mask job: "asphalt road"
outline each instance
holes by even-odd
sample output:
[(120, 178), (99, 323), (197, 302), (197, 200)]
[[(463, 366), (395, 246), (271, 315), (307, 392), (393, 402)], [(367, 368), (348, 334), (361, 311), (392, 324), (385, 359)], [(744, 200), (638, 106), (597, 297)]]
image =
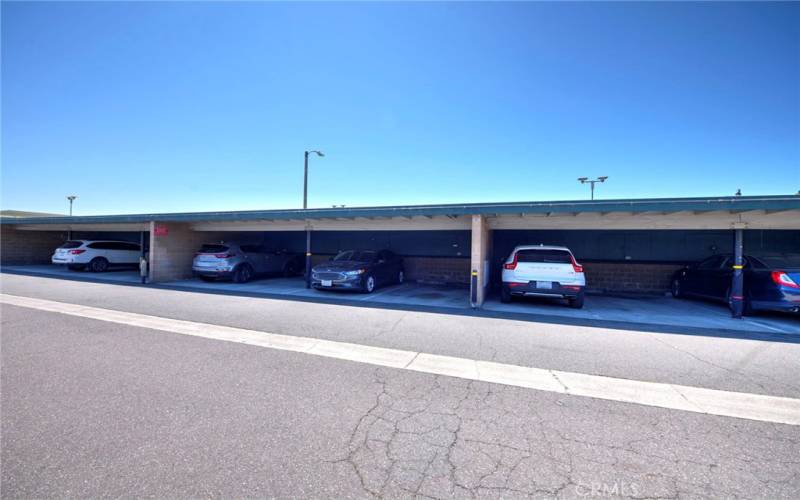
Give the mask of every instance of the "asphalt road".
[[(2, 494), (3, 498), (76, 496), (392, 498), (426, 497), (441, 498), (599, 498), (616, 495), (639, 498), (800, 498), (800, 427), (650, 407), (465, 380), (194, 337), (3, 304), (0, 384), (2, 409)], [(484, 318), (202, 294), (3, 275), (2, 293), (271, 332), (617, 377), (800, 398), (798, 344), (782, 337), (770, 340), (640, 332)]]

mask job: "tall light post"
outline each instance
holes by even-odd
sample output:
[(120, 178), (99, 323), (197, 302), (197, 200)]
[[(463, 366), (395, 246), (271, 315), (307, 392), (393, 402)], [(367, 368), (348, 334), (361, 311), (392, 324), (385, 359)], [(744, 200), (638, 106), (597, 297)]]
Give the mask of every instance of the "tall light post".
[(78, 197), (74, 195), (70, 195), (66, 197), (69, 201), (69, 215), (72, 216), (73, 210), (73, 201)]
[(599, 182), (599, 183), (603, 183), (609, 176), (601, 176), (594, 180), (589, 180), (588, 177), (583, 177), (576, 179), (582, 184), (589, 183), (591, 187), (591, 200), (595, 199), (594, 198), (594, 194), (595, 184)]
[[(306, 288), (310, 288), (311, 278), (311, 232), (307, 222), (306, 227), (306, 246), (305, 269), (305, 278)], [(324, 157), (324, 155), (321, 151), (315, 150), (304, 152), (304, 180), (303, 203), (303, 210), (307, 209), (308, 174), (308, 164), (309, 154), (312, 153), (320, 157)]]

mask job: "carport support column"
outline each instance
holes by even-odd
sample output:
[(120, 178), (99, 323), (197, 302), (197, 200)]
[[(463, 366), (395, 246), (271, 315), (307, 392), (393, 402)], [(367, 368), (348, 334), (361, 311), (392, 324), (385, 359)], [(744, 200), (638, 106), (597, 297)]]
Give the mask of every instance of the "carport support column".
[(734, 240), (734, 255), (733, 276), (732, 278), (730, 304), (733, 318), (741, 318), (743, 311), (743, 228), (734, 228), (735, 235)]
[(489, 231), (488, 224), (484, 216), (480, 215), (472, 215), (471, 248), (471, 268), (470, 291), (470, 300), (472, 308), (480, 308), (485, 299), (487, 289), (489, 274)]
[(306, 229), (306, 240), (305, 263), (305, 286), (308, 290), (311, 286), (311, 270), (312, 264), (311, 241), (311, 229), (309, 224), (307, 222)]

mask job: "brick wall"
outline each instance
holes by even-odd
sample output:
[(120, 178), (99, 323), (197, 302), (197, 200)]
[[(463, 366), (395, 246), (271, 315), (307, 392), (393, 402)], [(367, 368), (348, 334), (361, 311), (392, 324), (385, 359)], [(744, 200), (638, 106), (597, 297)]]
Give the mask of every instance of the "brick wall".
[(176, 223), (158, 223), (167, 228), (167, 235), (156, 236), (151, 225), (150, 270), (150, 282), (160, 282), (190, 278), (192, 274), (192, 261), (195, 254), (203, 243), (225, 240), (233, 241), (229, 233), (199, 232), (193, 231), (188, 224)]
[(64, 243), (67, 233), (58, 231), (25, 231), (17, 230), (13, 226), (1, 225), (0, 230), (0, 264), (7, 265), (51, 264), (50, 260), (55, 248)]
[(592, 291), (645, 293), (664, 293), (669, 291), (672, 274), (683, 266), (675, 264), (632, 263), (620, 262), (591, 262), (583, 263), (588, 289)]
[(404, 257), (405, 272), (407, 279), (424, 283), (439, 284), (458, 284), (469, 285), (470, 281), (470, 258), (448, 257)]

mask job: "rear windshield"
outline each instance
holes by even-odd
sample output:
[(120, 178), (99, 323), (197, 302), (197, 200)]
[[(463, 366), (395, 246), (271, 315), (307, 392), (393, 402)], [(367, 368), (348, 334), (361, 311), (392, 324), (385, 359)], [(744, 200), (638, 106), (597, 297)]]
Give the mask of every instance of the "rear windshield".
[(519, 250), (517, 253), (517, 262), (524, 263), (524, 262), (533, 263), (546, 263), (571, 264), (571, 257), (569, 252), (561, 250), (537, 249), (528, 249), (526, 250)]
[(84, 243), (81, 241), (67, 241), (62, 245), (58, 248), (67, 249), (71, 249), (78, 248)]
[(216, 244), (203, 244), (200, 250), (200, 253), (221, 253), (226, 252), (230, 249), (228, 246)]
[[(754, 256), (753, 263), (754, 267), (759, 268), (800, 268), (800, 254), (785, 254), (783, 255)], [(761, 262), (763, 266), (759, 265)]]
[(334, 261), (349, 261), (366, 262), (370, 262), (374, 259), (376, 255), (376, 251), (344, 251), (335, 256)]

